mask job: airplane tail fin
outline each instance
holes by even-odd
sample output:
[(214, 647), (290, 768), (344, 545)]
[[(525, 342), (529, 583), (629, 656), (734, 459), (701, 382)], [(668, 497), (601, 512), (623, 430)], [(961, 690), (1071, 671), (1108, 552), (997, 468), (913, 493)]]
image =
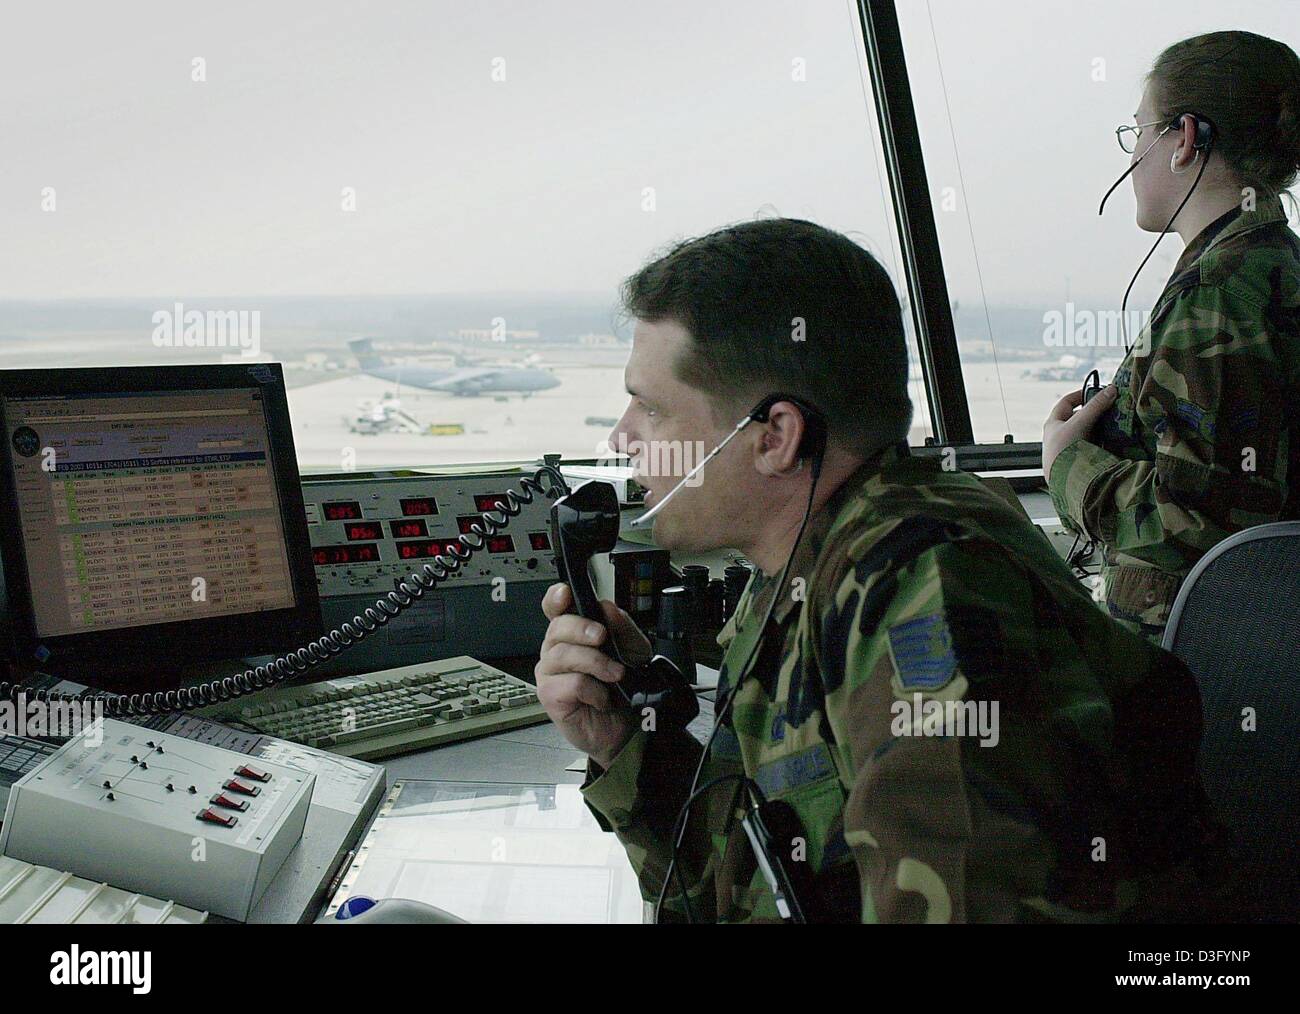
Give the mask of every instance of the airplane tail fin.
[(385, 361), (375, 350), (370, 338), (363, 337), (348, 341), (348, 346), (358, 361), (362, 370), (376, 368), (385, 365)]

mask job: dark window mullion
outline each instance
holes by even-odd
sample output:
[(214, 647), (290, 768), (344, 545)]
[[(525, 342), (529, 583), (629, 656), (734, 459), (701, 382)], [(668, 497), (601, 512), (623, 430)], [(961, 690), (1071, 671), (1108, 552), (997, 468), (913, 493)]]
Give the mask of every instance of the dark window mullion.
[(972, 444), (974, 437), (951, 310), (895, 6), (893, 0), (857, 0), (892, 197), (911, 306), (935, 436), (939, 443)]

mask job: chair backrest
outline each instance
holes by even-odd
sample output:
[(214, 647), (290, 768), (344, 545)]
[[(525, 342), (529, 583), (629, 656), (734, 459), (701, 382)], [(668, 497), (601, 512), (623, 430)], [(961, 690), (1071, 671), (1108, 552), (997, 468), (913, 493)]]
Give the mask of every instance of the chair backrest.
[(1234, 836), (1229, 856), (1238, 885), (1230, 910), (1239, 918), (1300, 921), (1300, 520), (1258, 526), (1235, 534), (1218, 544), (1197, 563), (1179, 590), (1162, 644), (1180, 658), (1195, 675), (1203, 700), (1205, 723), (1200, 758), (1203, 780), (1216, 816)]

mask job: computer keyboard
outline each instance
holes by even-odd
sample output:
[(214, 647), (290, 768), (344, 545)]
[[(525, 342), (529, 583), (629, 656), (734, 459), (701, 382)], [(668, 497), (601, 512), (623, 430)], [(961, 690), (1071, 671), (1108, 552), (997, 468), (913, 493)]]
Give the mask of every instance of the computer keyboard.
[(7, 803), (10, 787), (47, 757), (58, 749), (59, 743), (55, 741), (8, 735), (0, 735), (0, 820), (3, 820), (4, 808)]
[(198, 714), (226, 724), (241, 725), (263, 733), (347, 756), (368, 760), (436, 746), (548, 720), (532, 685), (465, 655), (435, 662), (401, 667), (285, 688), (277, 688), (204, 709)]

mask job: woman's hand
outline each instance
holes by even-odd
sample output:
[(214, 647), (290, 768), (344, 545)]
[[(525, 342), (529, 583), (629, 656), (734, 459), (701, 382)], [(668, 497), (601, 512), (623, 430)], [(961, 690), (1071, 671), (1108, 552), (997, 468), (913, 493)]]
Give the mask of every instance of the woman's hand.
[(1054, 406), (1044, 424), (1042, 443), (1042, 460), (1044, 479), (1050, 481), (1052, 465), (1060, 452), (1078, 440), (1086, 438), (1100, 417), (1114, 404), (1118, 391), (1117, 387), (1112, 383), (1096, 394), (1086, 405), (1082, 405), (1082, 391), (1075, 391), (1060, 399)]

